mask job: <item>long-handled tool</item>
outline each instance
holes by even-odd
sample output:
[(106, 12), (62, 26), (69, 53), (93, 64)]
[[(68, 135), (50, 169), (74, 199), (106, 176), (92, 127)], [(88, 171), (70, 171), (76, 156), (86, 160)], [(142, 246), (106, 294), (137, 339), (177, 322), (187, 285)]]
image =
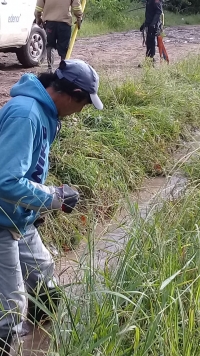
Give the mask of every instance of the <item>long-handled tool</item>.
[[(165, 46), (164, 47), (162, 32), (161, 34), (157, 36), (157, 39), (158, 47), (161, 61), (163, 58), (169, 65), (169, 59)], [(164, 13), (162, 13), (162, 30), (164, 26)]]
[(158, 35), (160, 36), (157, 36), (157, 39), (158, 47), (161, 61), (163, 59), (169, 63), (169, 58), (165, 47), (163, 41), (162, 35)]
[[(72, 56), (71, 55), (74, 45), (77, 35), (78, 31), (78, 26), (77, 23), (73, 31), (70, 42), (68, 50), (66, 55), (66, 59), (68, 59)], [(82, 12), (84, 13), (85, 8), (86, 4), (86, 0), (83, 0), (81, 5), (82, 7)]]

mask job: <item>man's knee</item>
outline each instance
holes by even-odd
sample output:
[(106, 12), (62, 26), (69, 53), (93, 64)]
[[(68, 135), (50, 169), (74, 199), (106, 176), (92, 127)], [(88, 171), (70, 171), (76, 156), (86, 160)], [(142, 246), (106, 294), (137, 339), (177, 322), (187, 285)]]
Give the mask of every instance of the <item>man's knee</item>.
[(8, 230), (0, 230), (0, 249), (1, 253), (0, 264), (0, 336), (4, 337), (9, 331), (11, 329), (19, 324), (25, 311), (26, 301), (24, 294), (24, 286), (19, 257), (18, 241), (14, 240), (11, 234)]
[(155, 35), (151, 34), (148, 34), (146, 43), (147, 51), (147, 56), (152, 57), (155, 55)]
[(29, 292), (33, 290), (39, 285), (37, 284), (46, 283), (53, 278), (55, 263), (50, 253), (44, 245), (39, 234), (37, 230), (34, 227), (28, 231), (26, 235), (23, 239), (19, 241), (19, 246), (21, 266), (24, 280)]

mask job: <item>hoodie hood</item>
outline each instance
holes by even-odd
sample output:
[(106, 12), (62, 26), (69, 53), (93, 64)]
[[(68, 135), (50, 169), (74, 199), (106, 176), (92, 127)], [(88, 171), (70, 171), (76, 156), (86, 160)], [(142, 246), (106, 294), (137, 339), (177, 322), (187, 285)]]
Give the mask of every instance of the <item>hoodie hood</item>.
[[(55, 138), (58, 126), (58, 113), (55, 104), (46, 90), (34, 74), (25, 74), (12, 88), (10, 93), (12, 97), (0, 110), (0, 145), (1, 149), (0, 162), (0, 227), (17, 230), (24, 234), (29, 225), (33, 224), (39, 211), (42, 206), (51, 207), (52, 195), (45, 195), (41, 190), (37, 192), (31, 182), (36, 182), (40, 184), (44, 184), (48, 173), (49, 165), (49, 154), (50, 148)], [(30, 205), (37, 201), (38, 212), (30, 209)], [(20, 205), (19, 202), (27, 198), (27, 206)], [(6, 199), (3, 201), (5, 193)]]
[(43, 106), (45, 106), (45, 111), (50, 111), (50, 116), (58, 117), (58, 112), (56, 107), (52, 99), (46, 90), (35, 75), (33, 74), (24, 74), (21, 78), (12, 88), (10, 92), (11, 97), (21, 96), (28, 97), (29, 97), (36, 100)]

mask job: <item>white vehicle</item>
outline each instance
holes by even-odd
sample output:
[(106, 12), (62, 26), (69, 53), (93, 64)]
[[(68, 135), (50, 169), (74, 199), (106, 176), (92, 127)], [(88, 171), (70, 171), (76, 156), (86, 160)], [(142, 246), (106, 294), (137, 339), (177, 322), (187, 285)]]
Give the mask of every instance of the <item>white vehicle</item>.
[(44, 61), (45, 57), (46, 49), (46, 36), (45, 31), (35, 24), (34, 23), (34, 12), (36, 4), (36, 0), (0, 0), (0, 52), (12, 52), (16, 53), (18, 59), (21, 64), (25, 67), (31, 67), (36, 66)]

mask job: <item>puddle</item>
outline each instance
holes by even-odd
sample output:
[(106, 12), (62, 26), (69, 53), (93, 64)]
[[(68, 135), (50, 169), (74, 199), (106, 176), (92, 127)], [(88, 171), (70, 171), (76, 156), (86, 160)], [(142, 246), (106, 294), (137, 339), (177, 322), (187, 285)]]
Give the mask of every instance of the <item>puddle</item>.
[[(137, 214), (143, 219), (148, 219), (156, 209), (160, 209), (164, 201), (171, 199), (176, 199), (182, 194), (186, 187), (187, 183), (187, 179), (177, 171), (170, 177), (157, 177), (144, 180), (142, 186), (131, 196), (127, 200), (124, 204), (128, 208), (123, 208), (110, 223), (105, 226), (97, 226), (95, 233), (95, 239), (92, 246), (94, 253), (94, 263), (95, 267), (103, 268), (105, 264), (108, 260), (113, 262), (117, 252), (123, 249), (128, 237), (128, 228), (132, 223), (128, 212), (130, 208), (136, 207)], [(80, 277), (81, 267), (83, 267), (89, 253), (89, 250), (86, 242), (82, 242), (76, 250), (68, 252), (66, 256), (61, 258), (57, 264), (57, 272), (60, 284), (65, 285), (69, 284)], [(43, 331), (37, 329), (25, 337), (20, 339), (20, 348), (18, 353), (12, 353), (12, 355), (16, 355), (31, 356), (35, 355), (40, 356), (45, 355), (48, 349), (48, 336)], [(198, 132), (191, 142), (184, 144), (180, 151), (176, 152), (174, 159), (175, 166), (179, 167), (200, 149), (200, 133)]]

